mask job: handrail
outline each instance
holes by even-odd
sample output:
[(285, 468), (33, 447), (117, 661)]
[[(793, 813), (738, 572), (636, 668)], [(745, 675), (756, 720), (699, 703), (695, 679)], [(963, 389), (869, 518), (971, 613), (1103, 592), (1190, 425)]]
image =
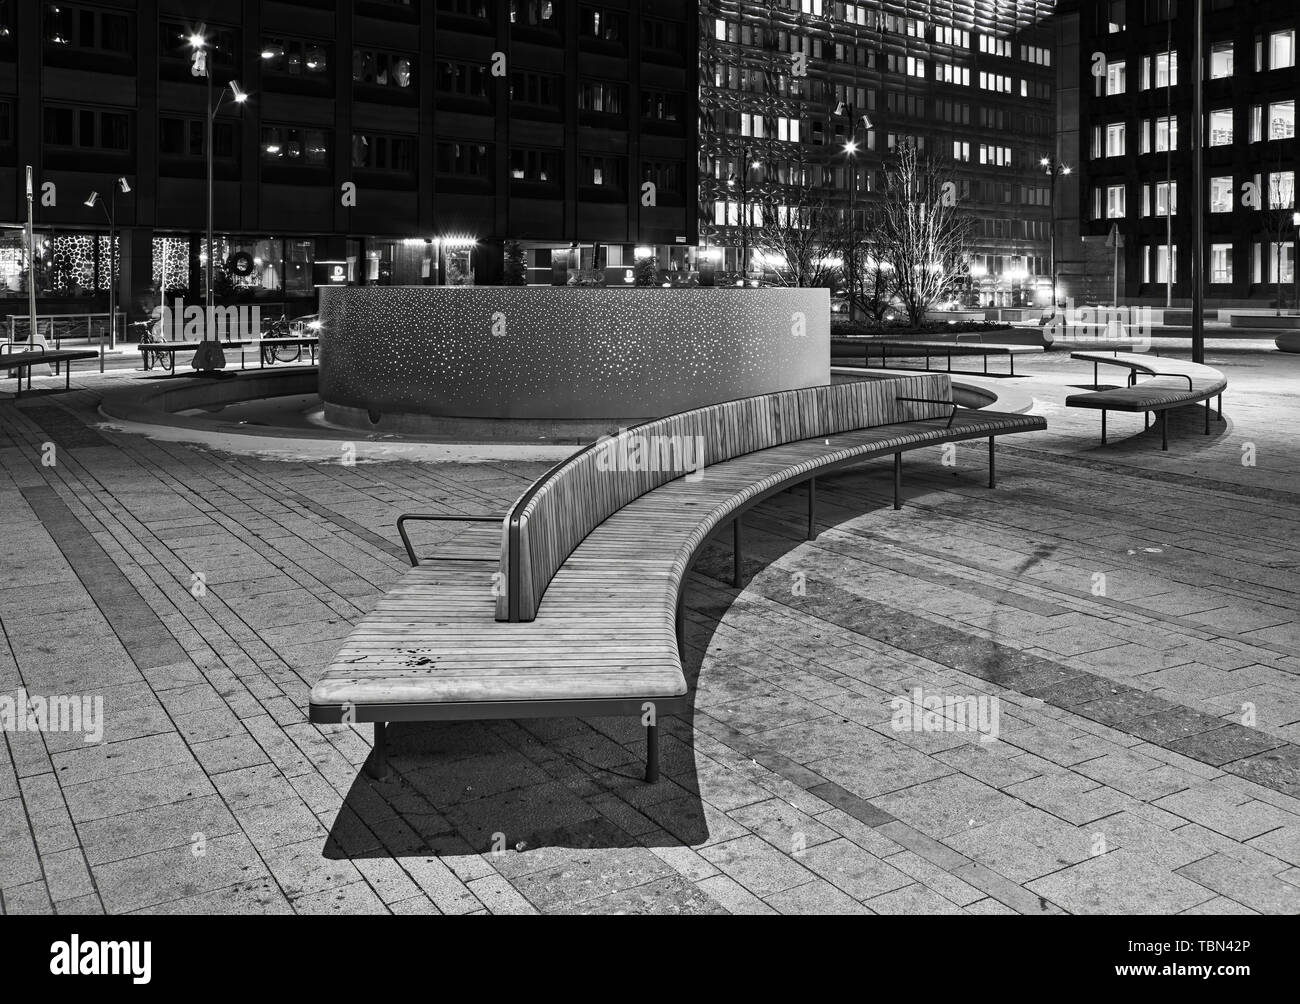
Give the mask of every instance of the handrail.
[(9, 346), (10, 350), (9, 354), (14, 354), (14, 348), (20, 345), (24, 347), (23, 351), (30, 352), (39, 349), (42, 354), (46, 353), (47, 347), (44, 343), (26, 342), (21, 342), (6, 340), (0, 343), (0, 349), (4, 346)]
[(983, 339), (983, 333), (979, 332), (965, 332), (963, 333), (958, 333), (955, 338), (955, 343), (960, 342), (963, 337), (972, 337), (982, 343)]
[(1147, 375), (1158, 376), (1181, 377), (1188, 380), (1189, 387), (1189, 391), (1195, 390), (1191, 375), (1184, 373), (1163, 372), (1159, 371), (1147, 370)]
[(397, 521), (397, 528), (405, 548), (412, 567), (418, 567), (420, 563), (411, 544), (405, 525), (406, 521), (461, 522), (501, 523), (506, 516), (446, 514), (419, 514), (413, 513), (400, 516)]
[(896, 397), (894, 401), (950, 405), (952, 409), (945, 427), (950, 428), (960, 406), (956, 402), (942, 399), (921, 398), (911, 397)]

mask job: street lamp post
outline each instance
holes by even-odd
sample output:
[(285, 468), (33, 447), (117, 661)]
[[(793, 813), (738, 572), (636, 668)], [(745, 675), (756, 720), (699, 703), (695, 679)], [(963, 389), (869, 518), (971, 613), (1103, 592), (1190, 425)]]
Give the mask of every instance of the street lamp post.
[(204, 24), (188, 40), (193, 51), (191, 74), (205, 77), (207, 90), (206, 155), (206, 230), (205, 253), (205, 317), (203, 343), (195, 356), (194, 369), (207, 373), (225, 367), (224, 353), (218, 343), (209, 344), (213, 320), (214, 293), (213, 280), (214, 154), (213, 148), (215, 118), (227, 100), (242, 105), (249, 97), (234, 79), (221, 87), (214, 101), (212, 76), (208, 61), (209, 45)]
[(1056, 315), (1058, 304), (1056, 252), (1056, 185), (1058, 176), (1068, 176), (1071, 172), (1071, 168), (1057, 160), (1044, 156), (1040, 161), (1040, 165), (1050, 179), (1049, 194), (1050, 223), (1049, 232), (1049, 269), (1051, 278), (1052, 316)]
[[(848, 242), (846, 262), (848, 281), (849, 318), (850, 324), (856, 320), (856, 305), (855, 288), (858, 282), (857, 257), (856, 193), (858, 188), (858, 170), (856, 158), (861, 146), (854, 137), (857, 127), (856, 121), (843, 148), (846, 159), (847, 177), (849, 192)], [(869, 130), (873, 127), (869, 116), (864, 115), (861, 119), (862, 129)], [(836, 109), (837, 113), (852, 115), (851, 109), (841, 106)]]
[(1204, 197), (1202, 164), (1204, 121), (1203, 117), (1204, 35), (1203, 0), (1194, 0), (1192, 96), (1192, 140), (1191, 144), (1192, 170), (1191, 214), (1192, 220), (1192, 257), (1190, 270), (1192, 301), (1192, 362), (1204, 363), (1203, 210)]
[(742, 161), (739, 175), (733, 172), (728, 183), (734, 186), (739, 180), (740, 196), (740, 227), (741, 251), (740, 270), (743, 284), (748, 278), (749, 266), (749, 228), (750, 224), (749, 193), (749, 173), (760, 166), (760, 162), (752, 157), (750, 147), (742, 147)]
[[(121, 175), (109, 188), (110, 195), (107, 208), (103, 203), (98, 191), (92, 191), (83, 204), (90, 208), (97, 206), (105, 213), (109, 226), (109, 306), (108, 310), (109, 326), (109, 349), (116, 349), (116, 274), (115, 270), (116, 258), (116, 197), (119, 191), (123, 194), (130, 194), (132, 190), (126, 178)], [(103, 372), (104, 360), (101, 351), (100, 365)]]

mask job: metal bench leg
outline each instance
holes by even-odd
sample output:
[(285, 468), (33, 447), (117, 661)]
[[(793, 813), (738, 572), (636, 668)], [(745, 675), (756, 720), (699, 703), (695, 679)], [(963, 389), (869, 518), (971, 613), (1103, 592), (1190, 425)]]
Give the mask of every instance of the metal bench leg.
[(1209, 435), (1210, 431), (1210, 419), (1211, 407), (1208, 397), (1205, 402), (1205, 422), (1204, 435)]
[(1144, 431), (1149, 430), (1150, 422), (1150, 412), (1144, 412)]
[(1014, 353), (1009, 354), (1010, 368), (1010, 375), (1015, 377), (1014, 362)]
[(1160, 412), (1160, 422), (1162, 434), (1162, 451), (1167, 451), (1167, 418), (1169, 411), (1166, 409)]
[(1222, 396), (1223, 395), (1219, 394), (1217, 400), (1217, 415), (1219, 420), (1223, 422), (1222, 409)]
[(1098, 363), (1094, 362), (1094, 389), (1097, 389), (1099, 385)]
[(70, 390), (70, 384), (71, 362), (69, 359), (65, 364), (65, 390)]
[(387, 723), (374, 722), (374, 746), (372, 756), (365, 770), (367, 776), (377, 780), (384, 780), (388, 775), (389, 771), (388, 764)]
[(1106, 419), (1107, 413), (1104, 409), (1101, 412), (1101, 444), (1106, 446), (1107, 440)]
[(659, 737), (657, 724), (651, 724), (646, 726), (647, 756), (646, 760), (645, 783), (652, 784), (659, 782)]
[(817, 514), (816, 479), (815, 477), (808, 480), (808, 513), (807, 540), (811, 541), (817, 539)]
[(989, 436), (989, 488), (992, 489), (996, 487), (995, 461), (995, 437)]
[(741, 588), (743, 571), (742, 542), (742, 521), (738, 515), (733, 521), (733, 573), (732, 586), (737, 589)]
[(901, 499), (902, 452), (896, 452), (894, 459), (894, 509), (899, 510), (902, 508)]

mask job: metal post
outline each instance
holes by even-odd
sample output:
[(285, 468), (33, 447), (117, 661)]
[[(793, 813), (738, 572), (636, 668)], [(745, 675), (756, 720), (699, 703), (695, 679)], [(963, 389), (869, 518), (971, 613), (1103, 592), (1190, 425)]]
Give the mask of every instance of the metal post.
[(1107, 413), (1104, 408), (1101, 412), (1101, 444), (1106, 446), (1107, 438), (1107, 432), (1106, 423)]
[(109, 231), (109, 246), (108, 250), (110, 271), (109, 300), (109, 350), (116, 349), (115, 312), (115, 232), (115, 214), (116, 192), (119, 184), (115, 178), (110, 188)]
[(207, 341), (212, 318), (213, 296), (212, 278), (213, 260), (214, 171), (213, 149), (215, 110), (213, 106), (212, 81), (212, 65), (205, 65), (206, 91), (207, 98), (206, 161), (206, 196), (207, 200), (206, 231), (205, 290), (205, 315), (203, 340)]
[(995, 437), (990, 436), (988, 441), (989, 445), (989, 488), (992, 489), (996, 487), (995, 454)]
[(897, 451), (894, 456), (894, 509), (899, 511), (902, 507), (901, 502), (901, 487), (902, 453)]
[(816, 539), (817, 535), (816, 527), (817, 517), (816, 477), (808, 480), (808, 490), (807, 539), (811, 541)]
[(849, 225), (848, 230), (849, 238), (848, 257), (849, 279), (848, 287), (849, 301), (849, 323), (856, 321), (855, 287), (858, 277), (856, 266), (856, 189), (857, 185), (856, 156), (855, 152), (850, 152), (847, 157), (850, 174), (849, 181)]
[[(1166, 179), (1167, 186), (1166, 205), (1166, 244), (1168, 264), (1166, 275), (1166, 309), (1172, 309), (1172, 291), (1173, 269), (1172, 265), (1173, 247), (1172, 239), (1173, 191), (1172, 156), (1173, 139), (1172, 130), (1172, 72), (1173, 68), (1172, 19), (1167, 22), (1166, 71)], [(1199, 76), (1201, 71), (1199, 64), (1195, 72)]]
[(1160, 421), (1162, 436), (1162, 451), (1167, 450), (1167, 418), (1169, 410), (1165, 409), (1160, 412)]
[(1052, 304), (1051, 316), (1055, 317), (1058, 299), (1057, 285), (1056, 252), (1056, 186), (1058, 163), (1052, 163), (1050, 172), (1049, 199), (1050, 220), (1049, 237), (1049, 269), (1051, 274)]
[(1204, 362), (1203, 222), (1203, 65), (1204, 61), (1203, 0), (1194, 0), (1192, 82), (1192, 143), (1191, 147), (1192, 165), (1192, 257), (1190, 274), (1192, 286), (1192, 361), (1199, 364)]
[(743, 571), (742, 544), (742, 518), (738, 515), (733, 521), (733, 588), (741, 588)]
[[(26, 165), (26, 189), (27, 211), (26, 231), (28, 254), (28, 290), (30, 331), (29, 342), (31, 347), (35, 347), (37, 324), (36, 301), (36, 283), (34, 231), (33, 218), (33, 183), (32, 166)], [(21, 392), (21, 374), (18, 385)]]
[(659, 740), (657, 724), (648, 724), (646, 728), (647, 754), (645, 777), (645, 782), (651, 784), (659, 782)]

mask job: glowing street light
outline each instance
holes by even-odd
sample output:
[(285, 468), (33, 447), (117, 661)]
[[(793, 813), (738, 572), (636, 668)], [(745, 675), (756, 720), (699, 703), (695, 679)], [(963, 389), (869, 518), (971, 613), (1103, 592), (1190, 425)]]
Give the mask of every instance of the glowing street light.
[(244, 105), (250, 97), (235, 80), (228, 81), (214, 99), (212, 78), (208, 65), (208, 43), (206, 25), (202, 25), (188, 37), (192, 51), (191, 76), (206, 78), (207, 88), (207, 112), (206, 150), (207, 206), (205, 254), (205, 318), (203, 344), (195, 355), (194, 366), (197, 371), (210, 373), (225, 366), (224, 354), (219, 344), (209, 344), (209, 332), (212, 327), (214, 292), (213, 287), (214, 139), (215, 117), (228, 99), (237, 105)]

